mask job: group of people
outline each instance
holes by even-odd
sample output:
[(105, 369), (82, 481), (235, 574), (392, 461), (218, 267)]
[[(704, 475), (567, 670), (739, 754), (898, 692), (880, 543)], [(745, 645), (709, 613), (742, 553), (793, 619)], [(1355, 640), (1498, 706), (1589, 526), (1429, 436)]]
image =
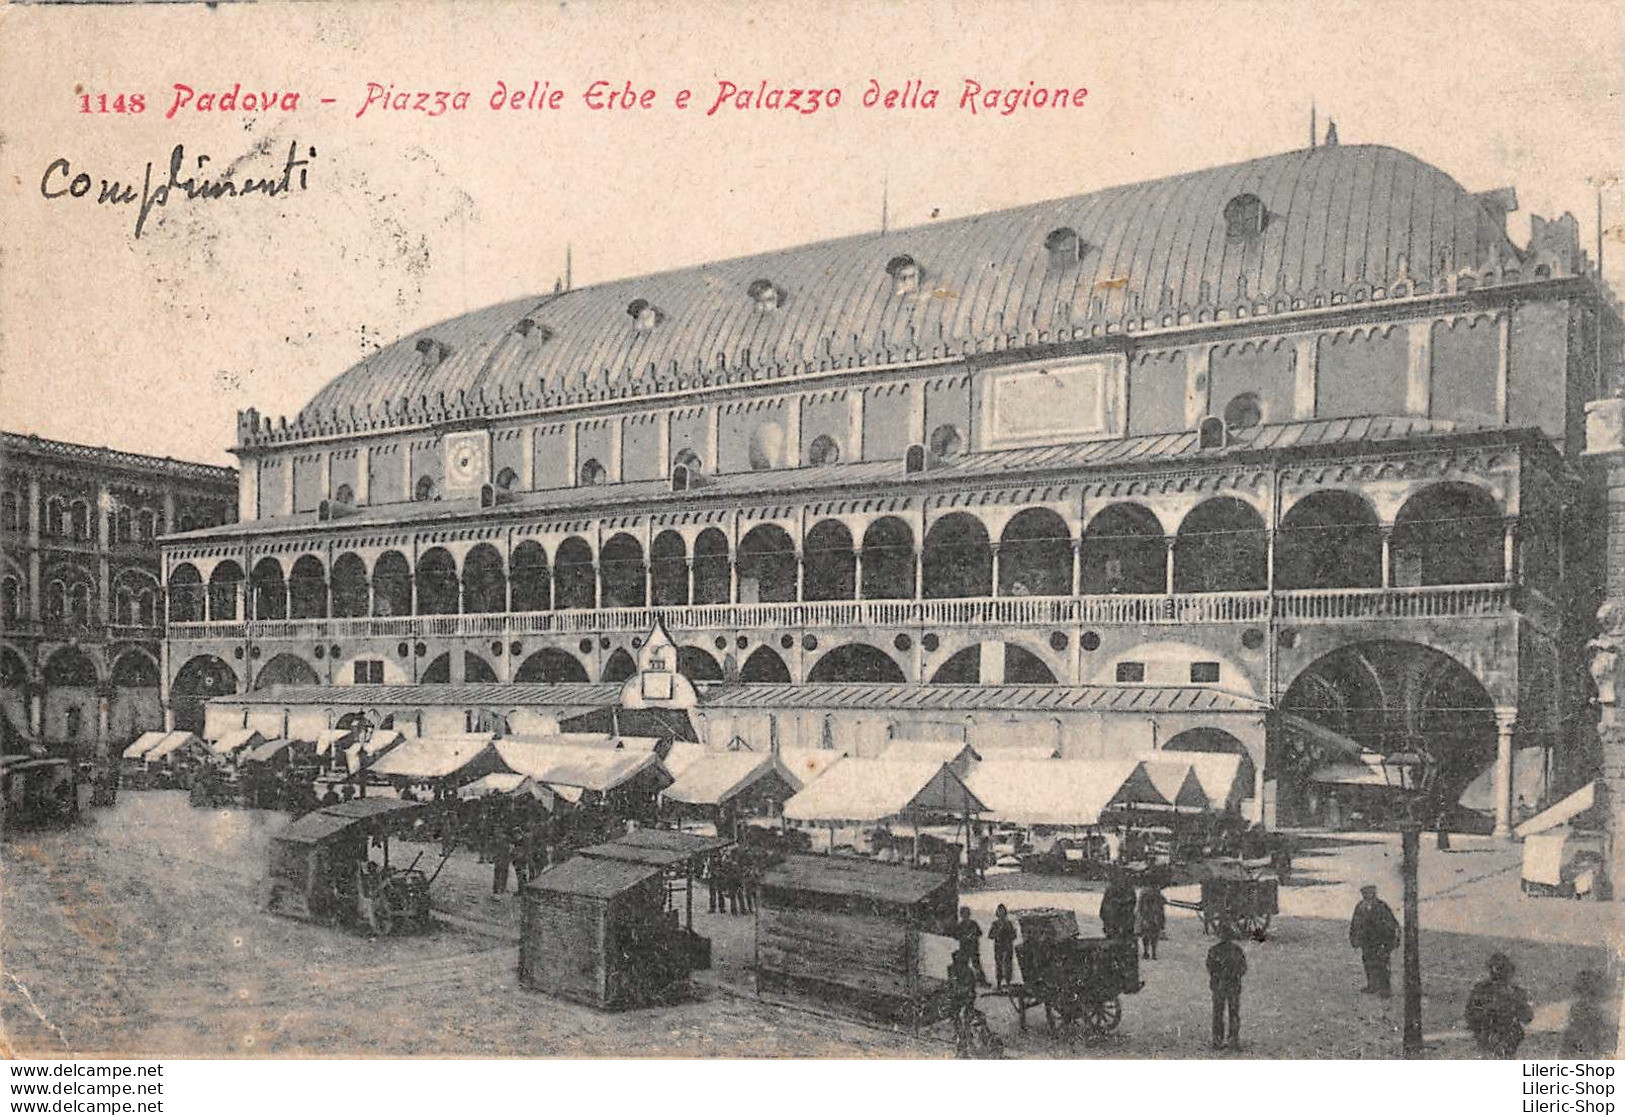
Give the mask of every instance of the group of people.
[(1159, 885), (1151, 884), (1136, 888), (1125, 872), (1113, 876), (1103, 894), (1099, 914), (1105, 936), (1109, 939), (1137, 941), (1143, 959), (1157, 959), (1157, 942), (1163, 937), (1166, 926), (1166, 900)]
[(703, 871), (708, 891), (708, 912), (715, 914), (750, 914), (755, 911), (758, 887), (763, 867), (762, 859), (736, 844), (705, 860)]

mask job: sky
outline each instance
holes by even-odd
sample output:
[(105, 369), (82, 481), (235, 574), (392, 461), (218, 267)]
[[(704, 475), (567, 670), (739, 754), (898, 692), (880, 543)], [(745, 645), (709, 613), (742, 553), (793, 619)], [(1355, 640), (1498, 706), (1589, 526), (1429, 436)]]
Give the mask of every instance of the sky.
[[(570, 255), (575, 286), (879, 228), (908, 226), (1306, 147), (1312, 110), (1347, 143), (1386, 143), (1440, 167), (1472, 191), (1515, 186), (1514, 241), (1526, 238), (1529, 214), (1575, 213), (1592, 248), (1599, 189), (1607, 218), (1606, 275), (1621, 288), (1625, 275), (1625, 5), (1494, 3), (989, 3), (364, 4), (99, 6), (0, 8), (0, 426), (26, 433), (216, 463), (230, 463), (238, 409), (290, 416), (348, 366), (401, 334), (485, 305), (552, 289)], [(290, 146), (309, 151), (305, 191), (155, 207), (136, 239), (136, 205), (95, 205), (101, 178), (140, 184), (148, 162), (161, 183), (174, 145), (250, 176), (279, 177)], [(971, 115), (955, 107), (966, 78), (989, 87), (1087, 87), (1083, 109)], [(811, 114), (727, 107), (707, 116), (721, 80), (742, 87), (840, 87), (843, 104)], [(396, 92), (468, 91), (468, 109), (440, 114), (364, 106), (369, 82)], [(295, 111), (197, 112), (202, 92), (300, 92)], [(589, 111), (581, 96), (594, 80), (655, 90), (654, 108)], [(941, 91), (936, 109), (862, 107), (869, 80), (902, 91), (911, 80)], [(566, 93), (558, 109), (491, 111), (499, 79), (510, 90), (543, 81)], [(57, 159), (95, 182), (88, 198), (41, 196)], [(144, 112), (83, 112), (123, 93), (145, 97)], [(168, 119), (177, 82), (196, 93)]]

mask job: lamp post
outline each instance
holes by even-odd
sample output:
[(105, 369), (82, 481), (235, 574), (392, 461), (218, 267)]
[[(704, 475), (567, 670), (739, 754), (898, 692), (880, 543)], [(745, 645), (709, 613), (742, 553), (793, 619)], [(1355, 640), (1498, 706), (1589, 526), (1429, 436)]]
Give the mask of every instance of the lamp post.
[(1403, 935), (1403, 973), (1404, 999), (1403, 1054), (1406, 1059), (1419, 1059), (1423, 1056), (1422, 1005), (1422, 990), (1420, 958), (1419, 900), (1418, 869), (1420, 832), (1422, 827), (1420, 817), (1414, 813), (1402, 825)]

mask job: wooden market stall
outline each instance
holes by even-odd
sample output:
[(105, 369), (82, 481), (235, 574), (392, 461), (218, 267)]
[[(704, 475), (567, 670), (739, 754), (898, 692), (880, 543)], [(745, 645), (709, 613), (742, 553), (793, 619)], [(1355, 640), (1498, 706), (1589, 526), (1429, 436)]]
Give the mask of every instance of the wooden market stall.
[(776, 755), (742, 751), (712, 751), (689, 763), (662, 796), (664, 811), (679, 820), (710, 822), (718, 835), (737, 837), (737, 826), (744, 817), (777, 817), (785, 803), (802, 788), (783, 767)]
[(939, 939), (950, 932), (957, 914), (958, 890), (953, 874), (845, 857), (792, 855), (762, 876), (756, 926), (756, 968), (758, 994), (800, 994), (866, 1014), (916, 1026), (940, 1018), (947, 999), (946, 964), (950, 942)]
[(704, 862), (732, 844), (732, 839), (703, 836), (669, 830), (638, 828), (613, 841), (581, 849), (579, 854), (593, 858), (612, 859), (658, 867), (663, 871), (665, 906), (674, 911), (678, 908), (678, 890), (683, 892), (682, 904), (685, 910), (683, 946), (688, 950), (691, 969), (707, 970), (711, 963), (710, 941), (693, 931), (694, 901), (694, 883)]
[(666, 912), (662, 867), (624, 859), (579, 855), (538, 875), (523, 891), (518, 969), (522, 986), (602, 1009), (619, 1009), (673, 1000), (685, 992), (691, 968), (681, 928), (673, 924), (676, 914)]

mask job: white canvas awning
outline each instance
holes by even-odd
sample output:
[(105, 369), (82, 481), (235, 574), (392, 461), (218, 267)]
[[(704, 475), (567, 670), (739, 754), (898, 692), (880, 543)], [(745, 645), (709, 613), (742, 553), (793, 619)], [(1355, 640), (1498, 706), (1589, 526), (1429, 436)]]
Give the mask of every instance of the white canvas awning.
[(792, 820), (817, 823), (876, 822), (893, 819), (919, 820), (929, 816), (957, 816), (984, 813), (985, 807), (945, 762), (846, 758), (830, 767), (824, 774), (785, 803), (783, 816)]
[(495, 742), (497, 753), (508, 769), (525, 774), (550, 787), (568, 787), (605, 793), (625, 785), (648, 772), (651, 785), (657, 790), (670, 785), (671, 779), (660, 759), (651, 751), (621, 750), (605, 747), (583, 747), (553, 742), (564, 737), (545, 737), (541, 739), (522, 739), (511, 737)]
[(1045, 825), (1063, 827), (1090, 827), (1098, 824), (1102, 812), (1140, 764), (1134, 759), (1107, 760), (987, 759), (973, 767), (966, 780), (971, 792), (986, 805), (986, 818), (1021, 825)]
[(795, 783), (783, 772), (775, 756), (747, 751), (723, 751), (708, 753), (687, 767), (684, 772), (663, 794), (667, 801), (693, 805), (712, 806), (722, 805), (763, 779), (777, 774), (792, 791), (796, 789)]
[(230, 732), (241, 730), (245, 724), (246, 708), (240, 704), (230, 704), (214, 701), (205, 706), (203, 737), (207, 740), (219, 740)]
[(848, 756), (845, 750), (817, 748), (782, 748), (779, 753), (781, 763), (795, 785), (802, 789), (808, 786), (841, 760)]
[(146, 753), (163, 741), (169, 733), (161, 731), (144, 732), (134, 740), (122, 753), (122, 758), (132, 760), (144, 757)]
[(256, 746), (264, 742), (266, 737), (253, 728), (241, 728), (224, 734), (214, 742), (214, 750), (217, 754), (225, 756), (233, 755), (245, 748)]
[(359, 772), (366, 761), (385, 753), (404, 742), (406, 738), (401, 732), (393, 729), (379, 729), (372, 732), (365, 743), (358, 742), (345, 749), (346, 769), (352, 774)]
[(1210, 802), (1190, 764), (1181, 758), (1157, 758), (1141, 760), (1115, 796), (1112, 804), (1122, 806), (1205, 810)]
[(170, 760), (174, 757), (187, 754), (201, 755), (207, 752), (207, 745), (196, 735), (187, 731), (174, 731), (167, 734), (158, 744), (147, 751), (143, 757), (146, 762), (153, 762)]
[(1179, 754), (1180, 761), (1188, 762), (1208, 800), (1209, 806), (1216, 810), (1226, 810), (1252, 794), (1253, 787), (1242, 783), (1240, 779), (1242, 756), (1228, 753), (1183, 752)]
[(324, 756), (334, 752), (342, 754), (355, 742), (355, 735), (353, 731), (344, 729), (328, 728), (318, 733), (314, 741), (316, 754)]
[(371, 772), (385, 776), (424, 780), (440, 780), (466, 774), (473, 777), (499, 769), (505, 769), (496, 754), (490, 734), (435, 737), (424, 737), (404, 742), (388, 751), (371, 765)]
[(458, 787), (458, 796), (462, 798), (476, 798), (491, 794), (532, 797), (551, 812), (556, 806), (560, 796), (555, 791), (542, 785), (525, 775), (509, 772), (492, 772)]
[(1514, 830), (1517, 837), (1526, 838), (1543, 833), (1570, 822), (1596, 805), (1596, 783), (1592, 782), (1520, 824)]

